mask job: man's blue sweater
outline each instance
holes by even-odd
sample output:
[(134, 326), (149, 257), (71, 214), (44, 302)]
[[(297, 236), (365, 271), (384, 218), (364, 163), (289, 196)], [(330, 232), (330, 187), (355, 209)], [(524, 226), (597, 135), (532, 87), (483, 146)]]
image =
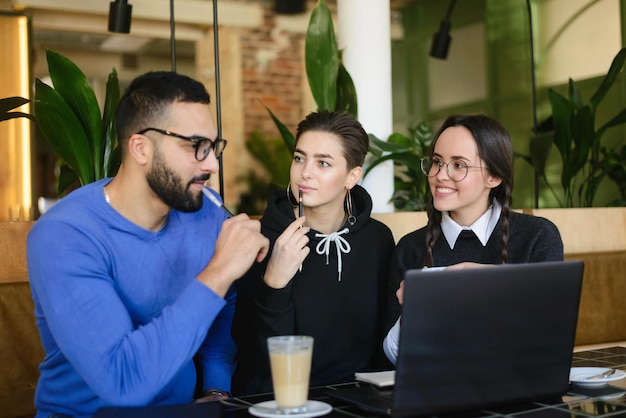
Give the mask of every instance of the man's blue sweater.
[(196, 372), (193, 359), (198, 352), (203, 368), (204, 388), (217, 388), (228, 391), (233, 370), (235, 349), (230, 334), (235, 294), (231, 291), (224, 300), (196, 279), (213, 255), (215, 243), (225, 217), (222, 211), (205, 199), (202, 209), (194, 214), (171, 211), (165, 225), (157, 232), (148, 231), (129, 221), (107, 204), (102, 189), (111, 179), (106, 179), (82, 187), (61, 200), (34, 224), (27, 241), (28, 270), (35, 306), (36, 318), (46, 356), (40, 366), (41, 373), (35, 396), (38, 418), (58, 413), (74, 416), (91, 416), (99, 407), (177, 404), (192, 402), (196, 380)]

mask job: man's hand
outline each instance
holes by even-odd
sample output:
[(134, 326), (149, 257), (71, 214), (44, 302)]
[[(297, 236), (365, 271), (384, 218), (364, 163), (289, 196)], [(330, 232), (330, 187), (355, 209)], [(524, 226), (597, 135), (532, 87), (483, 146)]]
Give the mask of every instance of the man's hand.
[(203, 396), (195, 400), (194, 403), (204, 403), (228, 399), (232, 396), (227, 392), (216, 389), (209, 389), (204, 392)]
[(256, 261), (262, 261), (266, 256), (269, 250), (269, 240), (260, 233), (261, 226), (259, 221), (250, 219), (246, 214), (240, 214), (225, 221), (215, 246), (215, 251), (213, 257), (207, 266), (199, 275), (198, 279), (218, 294), (223, 297), (233, 282), (241, 277), (252, 265)]

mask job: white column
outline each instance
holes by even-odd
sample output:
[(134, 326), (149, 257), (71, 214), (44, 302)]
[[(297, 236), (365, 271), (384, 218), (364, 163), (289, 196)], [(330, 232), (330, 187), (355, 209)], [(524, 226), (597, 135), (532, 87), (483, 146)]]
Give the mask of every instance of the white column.
[[(386, 140), (391, 135), (393, 128), (391, 88), (391, 46), (390, 23), (390, 0), (338, 0), (337, 5), (338, 24), (336, 29), (339, 48), (343, 50), (343, 62), (354, 81), (358, 100), (358, 118), (367, 132), (376, 135), (379, 139)], [(394, 207), (389, 201), (393, 193), (393, 165), (390, 160), (376, 167), (361, 183), (373, 197), (373, 213), (394, 212)]]

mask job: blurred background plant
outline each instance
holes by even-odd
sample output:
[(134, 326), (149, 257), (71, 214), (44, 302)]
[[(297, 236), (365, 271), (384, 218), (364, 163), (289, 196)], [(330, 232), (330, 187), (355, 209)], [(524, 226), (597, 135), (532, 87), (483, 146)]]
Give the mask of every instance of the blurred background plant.
[(604, 148), (602, 149), (604, 169), (611, 180), (614, 181), (617, 186), (620, 196), (613, 201), (609, 202), (608, 206), (626, 206), (626, 145), (622, 145), (620, 150), (618, 152), (617, 148), (611, 149)]
[[(318, 110), (333, 110), (347, 112), (357, 116), (357, 98), (353, 80), (343, 65), (335, 36), (331, 13), (325, 0), (319, 0), (312, 11), (305, 37), (305, 64), (307, 79)], [(280, 135), (278, 139), (267, 139), (257, 132), (253, 133), (246, 143), (246, 147), (250, 153), (262, 167), (266, 178), (256, 175), (253, 169), (237, 180), (248, 183), (248, 192), (242, 195), (238, 210), (251, 214), (260, 214), (264, 211), (268, 194), (272, 190), (286, 187), (289, 180), (289, 170), (296, 137), (283, 122), (273, 113), (269, 107), (265, 106)]]
[(421, 122), (414, 127), (407, 129), (411, 135), (407, 136), (399, 133), (393, 133), (386, 141), (382, 141), (372, 134), (369, 134), (370, 141), (369, 156), (366, 162), (367, 167), (364, 173), (364, 177), (368, 175), (373, 168), (385, 161), (392, 160), (394, 164), (394, 192), (392, 196), (392, 202), (398, 211), (412, 211), (425, 210), (430, 194), (427, 178), (421, 171), (420, 164), (420, 159), (428, 154), (434, 135), (433, 127), (428, 122)]
[[(305, 62), (307, 78), (318, 109), (348, 112), (358, 118), (357, 93), (352, 79), (342, 63), (341, 54), (337, 47), (331, 13), (325, 0), (319, 0), (312, 12), (305, 40)], [(395, 169), (393, 203), (396, 210), (411, 211), (424, 209), (429, 196), (427, 180), (420, 170), (420, 158), (427, 154), (433, 135), (433, 129), (428, 123), (423, 122), (409, 129), (409, 136), (399, 133), (393, 133), (386, 142), (370, 134), (370, 146), (364, 176), (370, 173), (371, 169), (384, 161), (393, 160)], [(276, 141), (264, 139), (258, 134), (253, 134), (246, 145), (251, 154), (264, 168), (270, 179), (268, 185), (249, 172), (241, 181), (250, 181), (249, 193), (243, 196), (240, 211), (247, 207), (255, 213), (261, 213), (265, 206), (265, 199), (270, 189), (286, 187), (289, 180), (289, 169), (295, 138), (291, 132), (266, 105), (268, 112), (279, 132), (286, 149)]]
[[(341, 53), (338, 49), (333, 26), (332, 15), (325, 0), (319, 0), (312, 11), (305, 37), (305, 66), (308, 83), (317, 106), (317, 110), (327, 110), (347, 112), (358, 118), (357, 96), (355, 87), (352, 79), (342, 62)], [(284, 142), (290, 151), (294, 150), (295, 137), (290, 131), (274, 114), (266, 105), (267, 110), (278, 129)]]
[(30, 102), (28, 99), (22, 97), (16, 96), (12, 96), (14, 97), (0, 98), (0, 121), (3, 121), (15, 118), (26, 117), (24, 118), (34, 119), (32, 115), (24, 112), (13, 110), (19, 107)]
[[(608, 72), (604, 77), (588, 103), (583, 102), (577, 83), (570, 78), (568, 88), (568, 98), (552, 89), (548, 90), (552, 115), (541, 123), (536, 136), (530, 140), (530, 156), (523, 156), (534, 168), (544, 183), (555, 197), (561, 207), (590, 207), (594, 205), (594, 198), (601, 182), (606, 178), (614, 181), (621, 195), (621, 199), (612, 200), (608, 205), (624, 205), (625, 200), (626, 178), (625, 170), (626, 160), (626, 151), (623, 142), (615, 147), (607, 147), (602, 142), (602, 138), (608, 129), (626, 123), (626, 107), (620, 111), (596, 130), (596, 111), (622, 71), (626, 60), (626, 48), (622, 48), (615, 57)], [(561, 158), (560, 185), (562, 192), (554, 187), (546, 173), (546, 164), (553, 144), (558, 150)]]
[(289, 173), (291, 161), (291, 152), (285, 145), (282, 138), (266, 138), (259, 132), (253, 132), (245, 145), (248, 151), (261, 166), (265, 175), (260, 176), (256, 170), (250, 169), (245, 175), (238, 178), (238, 181), (247, 185), (247, 192), (243, 193), (240, 198), (240, 203), (236, 211), (255, 215), (262, 214), (266, 206), (267, 197), (272, 190), (286, 188), (289, 181)]
[(77, 187), (114, 175), (119, 167), (120, 159), (115, 130), (115, 112), (119, 103), (120, 91), (116, 70), (112, 69), (108, 77), (104, 107), (102, 114), (94, 91), (83, 72), (71, 60), (52, 50), (46, 50), (49, 74), (53, 88), (39, 79), (35, 79), (35, 95), (34, 106), (35, 118), (40, 131), (59, 159), (60, 170), (58, 177), (57, 190), (60, 198)]

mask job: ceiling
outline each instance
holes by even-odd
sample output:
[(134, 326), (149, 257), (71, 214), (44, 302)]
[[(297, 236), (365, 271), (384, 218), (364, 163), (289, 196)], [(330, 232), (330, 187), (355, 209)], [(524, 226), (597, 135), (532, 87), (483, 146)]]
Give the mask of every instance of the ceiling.
[[(53, 49), (66, 49), (92, 51), (97, 50), (121, 53), (136, 53), (140, 52), (154, 56), (169, 56), (171, 52), (171, 39), (164, 37), (144, 36), (132, 34), (134, 36), (112, 34), (105, 31), (106, 19), (100, 16), (102, 20), (95, 25), (91, 22), (91, 26), (104, 26), (98, 30), (77, 30), (70, 20), (67, 24), (49, 24), (39, 25), (36, 13), (33, 22), (33, 40), (35, 45)], [(15, 9), (17, 5), (26, 9), (27, 13), (40, 9), (44, 10), (48, 7), (47, 0), (0, 0), (0, 11), (4, 9)], [(176, 53), (178, 57), (194, 57), (194, 41), (188, 39), (184, 36), (178, 36), (179, 23), (177, 20)], [(66, 8), (62, 5), (56, 6), (60, 11), (50, 17), (43, 15), (39, 20), (48, 22), (54, 19), (58, 19), (58, 14), (74, 15), (71, 1)], [(254, 3), (267, 4), (276, 0), (220, 0), (220, 9), (230, 4), (243, 3), (247, 4)], [(417, 0), (390, 0), (391, 11), (397, 11)], [(105, 14), (109, 7), (102, 0), (98, 0), (98, 9)], [(327, 0), (330, 7), (335, 9), (337, 0)], [(129, 0), (130, 5), (142, 0)], [(59, 0), (55, 4), (62, 4), (64, 0)], [(310, 0), (309, 9), (315, 3)], [(133, 14), (133, 29), (136, 24)], [(161, 22), (161, 27), (165, 24), (166, 22)], [(161, 35), (165, 31), (161, 28)], [(89, 3), (87, 0), (80, 3)], [(25, 3), (25, 7), (19, 4)], [(176, 14), (180, 13), (177, 8)]]

